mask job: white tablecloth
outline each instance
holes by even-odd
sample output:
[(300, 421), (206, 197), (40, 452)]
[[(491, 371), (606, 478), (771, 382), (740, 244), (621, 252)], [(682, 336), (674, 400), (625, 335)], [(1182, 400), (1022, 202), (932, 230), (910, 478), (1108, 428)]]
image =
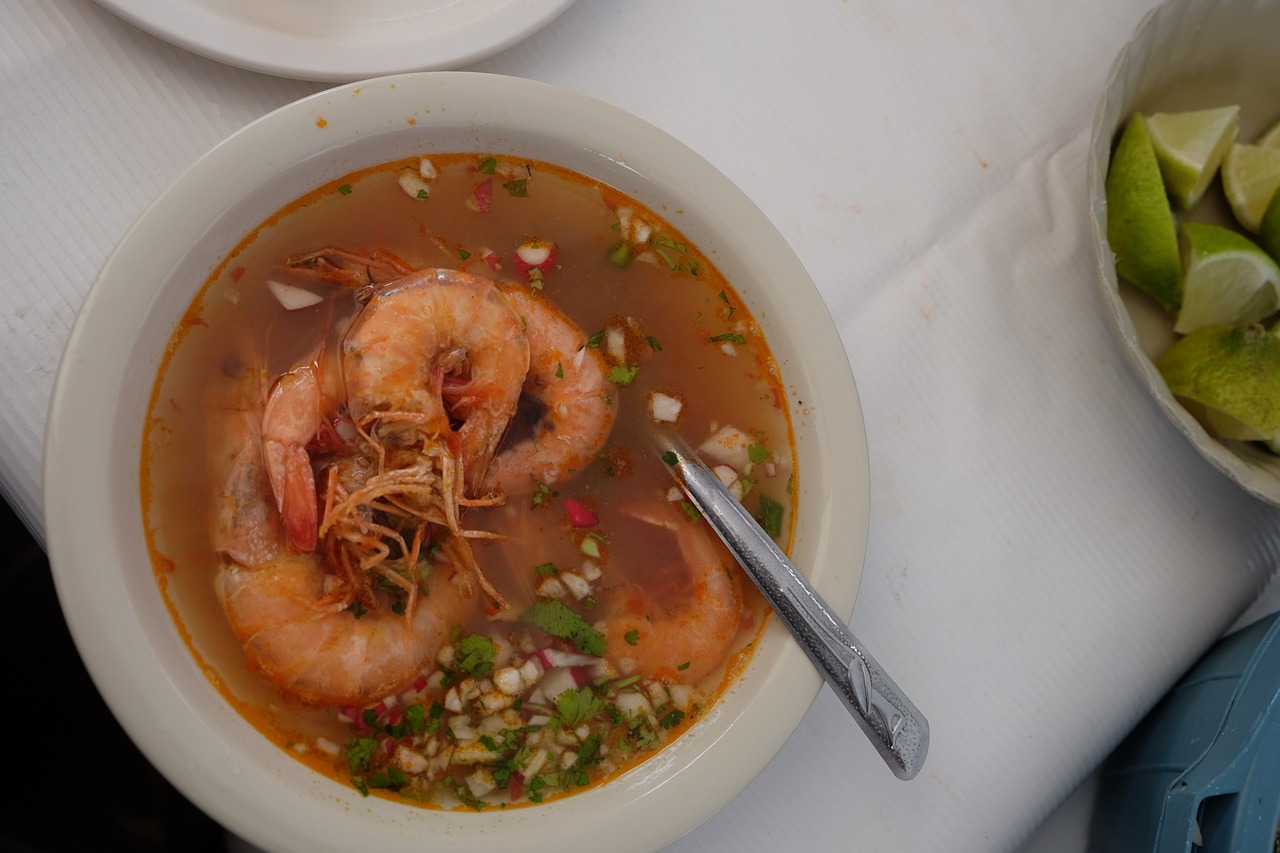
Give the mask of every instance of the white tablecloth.
[[(933, 751), (915, 782), (896, 782), (830, 691), (824, 691), (775, 761), (728, 806), (673, 846), (676, 851), (763, 851), (798, 845), (817, 850), (1014, 850), (1093, 768), (1188, 665), (1256, 599), (1280, 558), (1280, 513), (1243, 494), (1196, 455), (1148, 400), (1111, 339), (1095, 289), (1086, 223), (1085, 164), (1091, 118), (1110, 63), (1153, 0), (1113, 0), (1084, 6), (1052, 0), (951, 2), (716, 0), (581, 1), (533, 37), (471, 69), (535, 78), (610, 101), (672, 133), (719, 166), (775, 221), (814, 277), (836, 319), (859, 383), (871, 453), (871, 536), (853, 629), (930, 719)], [(59, 352), (94, 274), (136, 215), (185, 167), (229, 133), (274, 108), (326, 86), (241, 71), (169, 46), (86, 0), (9, 0), (0, 6), (0, 217), (0, 427), (0, 488), (33, 528), (40, 530), (42, 431)]]

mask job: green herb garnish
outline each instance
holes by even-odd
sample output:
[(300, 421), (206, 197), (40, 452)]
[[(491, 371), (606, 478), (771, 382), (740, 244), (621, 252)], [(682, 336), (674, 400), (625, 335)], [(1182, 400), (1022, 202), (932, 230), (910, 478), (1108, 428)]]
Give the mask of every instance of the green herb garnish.
[(775, 538), (781, 535), (784, 510), (781, 504), (762, 494), (760, 500), (760, 513), (758, 520), (767, 534)]
[(492, 671), (497, 650), (493, 640), (483, 635), (471, 635), (458, 640), (453, 644), (457, 654), (456, 667), (474, 677), (481, 677)]
[(551, 599), (537, 602), (521, 615), (521, 621), (535, 626), (553, 636), (569, 641), (581, 652), (598, 657), (603, 656), (605, 649), (605, 637), (588, 623), (583, 617), (558, 600)]

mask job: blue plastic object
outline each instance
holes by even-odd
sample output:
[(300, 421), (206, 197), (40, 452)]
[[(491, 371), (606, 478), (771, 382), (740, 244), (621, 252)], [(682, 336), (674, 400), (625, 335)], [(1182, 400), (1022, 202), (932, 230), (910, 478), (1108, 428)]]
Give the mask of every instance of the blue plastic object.
[(1220, 640), (1160, 702), (1104, 765), (1090, 831), (1089, 852), (1097, 853), (1275, 853), (1280, 822), (1280, 614), (1273, 614)]

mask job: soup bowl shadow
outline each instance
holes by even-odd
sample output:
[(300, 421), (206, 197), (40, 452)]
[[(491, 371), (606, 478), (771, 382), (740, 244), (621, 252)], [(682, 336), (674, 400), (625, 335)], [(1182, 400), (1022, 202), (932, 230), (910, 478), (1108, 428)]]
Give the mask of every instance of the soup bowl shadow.
[(797, 451), (797, 517), (792, 557), (838, 614), (850, 617), (860, 580), (869, 513), (866, 441), (856, 387), (840, 337), (815, 286), (783, 238), (745, 194), (698, 155), (655, 127), (605, 103), (537, 82), (477, 73), (442, 72), (389, 77), (336, 88), (282, 108), (241, 130), (200, 159), (153, 203), (126, 234), (103, 268), (79, 313), (60, 366), (49, 414), (44, 474), (46, 527), (58, 596), (78, 650), (111, 711), (148, 759), (190, 800), (243, 839), (269, 850), (421, 850), (426, 842), (436, 851), (502, 848), (558, 849), (608, 837), (614, 850), (653, 850), (672, 842), (725, 804), (765, 767), (803, 717), (823, 682), (777, 620), (771, 620), (748, 667), (709, 712), (669, 748), (603, 786), (534, 807), (467, 813), (416, 808), (359, 793), (314, 772), (271, 744), (224, 700), (194, 659), (169, 612), (153, 576), (142, 519), (140, 465), (143, 424), (152, 386), (173, 329), (211, 272), (254, 226), (312, 188), (359, 169), (432, 152), (481, 151), (546, 160), (606, 183), (664, 214), (717, 265), (760, 322), (787, 387)]

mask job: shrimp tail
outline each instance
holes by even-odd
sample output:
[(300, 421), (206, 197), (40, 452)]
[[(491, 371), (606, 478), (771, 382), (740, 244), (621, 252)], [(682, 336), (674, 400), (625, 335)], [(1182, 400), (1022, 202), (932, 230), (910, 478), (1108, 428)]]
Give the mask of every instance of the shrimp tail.
[(313, 551), (317, 544), (318, 512), (315, 480), (310, 458), (305, 448), (272, 442), (266, 442), (263, 449), (267, 470), (280, 515), (290, 544), (299, 551), (306, 553)]

